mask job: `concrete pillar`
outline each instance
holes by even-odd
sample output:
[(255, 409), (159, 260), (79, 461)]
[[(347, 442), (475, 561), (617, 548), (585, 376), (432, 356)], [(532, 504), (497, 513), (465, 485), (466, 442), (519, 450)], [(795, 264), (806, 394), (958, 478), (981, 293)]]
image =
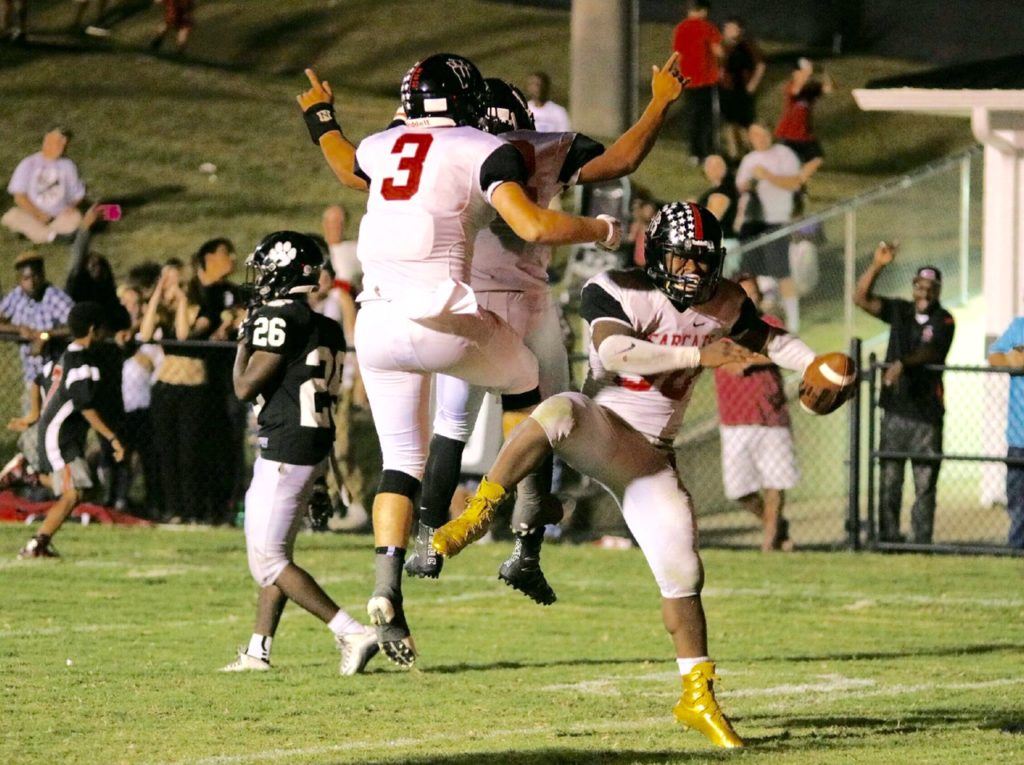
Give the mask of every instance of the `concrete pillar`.
[(635, 19), (634, 0), (573, 0), (571, 17), (570, 110), (573, 130), (597, 136), (616, 137), (628, 128), (633, 118), (633, 87), (636, 63), (633, 59)]

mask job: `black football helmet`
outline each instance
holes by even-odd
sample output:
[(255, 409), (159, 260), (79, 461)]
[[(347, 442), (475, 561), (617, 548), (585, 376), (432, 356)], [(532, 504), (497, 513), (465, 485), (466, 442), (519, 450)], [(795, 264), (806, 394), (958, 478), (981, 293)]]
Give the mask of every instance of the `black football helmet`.
[(516, 130), (536, 130), (534, 118), (529, 108), (525, 95), (515, 86), (499, 78), (489, 78), (485, 80), (487, 87), (487, 104), (485, 118), (485, 130), (494, 135)]
[[(722, 232), (719, 221), (709, 210), (695, 203), (673, 202), (662, 206), (653, 217), (646, 231), (644, 255), (646, 272), (679, 310), (711, 300), (718, 288), (725, 260), (725, 249), (721, 246)], [(672, 255), (693, 260), (699, 268), (696, 272), (687, 274), (674, 274), (671, 269)]]
[(486, 105), (486, 84), (479, 70), (470, 60), (456, 54), (440, 53), (431, 56), (415, 64), (406, 74), (401, 83), (401, 100), (407, 123), (413, 126), (435, 124), (453, 124), (457, 126), (481, 127)]
[(279, 231), (264, 237), (246, 260), (247, 272), (252, 298), (259, 303), (312, 291), (317, 287), (320, 272), (326, 258), (320, 246), (308, 235), (292, 231)]

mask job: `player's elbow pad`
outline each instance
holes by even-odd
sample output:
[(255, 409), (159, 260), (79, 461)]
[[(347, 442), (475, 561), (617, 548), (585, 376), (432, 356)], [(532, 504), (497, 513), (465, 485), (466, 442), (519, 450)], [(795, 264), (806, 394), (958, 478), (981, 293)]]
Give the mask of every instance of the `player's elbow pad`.
[(677, 347), (657, 345), (629, 335), (616, 334), (605, 338), (598, 348), (598, 354), (604, 368), (610, 371), (644, 375), (655, 374), (700, 366), (700, 349), (692, 346)]
[(787, 333), (779, 333), (772, 336), (767, 345), (766, 352), (769, 358), (779, 367), (795, 371), (803, 374), (816, 356), (815, 352), (798, 337)]

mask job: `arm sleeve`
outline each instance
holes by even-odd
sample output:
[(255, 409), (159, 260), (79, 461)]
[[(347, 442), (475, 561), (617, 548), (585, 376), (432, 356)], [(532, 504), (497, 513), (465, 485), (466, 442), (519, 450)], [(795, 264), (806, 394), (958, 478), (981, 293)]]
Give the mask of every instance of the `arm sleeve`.
[(2, 300), (0, 300), (0, 315), (9, 319), (13, 319), (12, 314), (16, 291), (21, 288), (16, 287), (4, 295)]
[(17, 166), (8, 184), (7, 190), (10, 194), (27, 193), (29, 184), (29, 158), (24, 158)]
[(515, 182), (525, 187), (529, 177), (525, 161), (518, 149), (510, 144), (504, 144), (492, 152), (482, 163), (480, 169), (480, 187), (489, 202), (493, 191), (501, 184), (505, 182)]
[(904, 301), (893, 298), (880, 297), (881, 305), (881, 309), (878, 318), (884, 322), (890, 324), (897, 320), (901, 305)]
[(77, 282), (83, 268), (91, 237), (90, 231), (83, 227), (78, 230), (70, 247), (71, 256), (66, 281), (65, 289), (69, 295), (76, 293)]
[(774, 329), (766, 346), (766, 354), (777, 366), (803, 374), (816, 357), (816, 353), (798, 337), (781, 330)]
[(575, 185), (579, 172), (588, 162), (604, 153), (605, 147), (600, 143), (582, 134), (576, 134), (565, 158), (558, 179), (562, 184)]
[(685, 369), (692, 369), (700, 366), (700, 349), (693, 346), (675, 346), (661, 345), (623, 334), (616, 334), (605, 337), (597, 351), (603, 365), (608, 371), (640, 375), (660, 374)]
[(70, 203), (76, 204), (84, 198), (86, 190), (76, 165), (71, 161), (68, 170), (68, 199)]
[(70, 311), (74, 304), (74, 300), (65, 292), (55, 287), (51, 286), (47, 290), (52, 293), (52, 301), (54, 317), (59, 325), (63, 325), (67, 323)]
[(617, 322), (633, 329), (633, 324), (629, 319), (620, 303), (613, 296), (597, 283), (590, 283), (584, 286), (581, 295), (580, 315), (591, 327), (597, 320), (608, 320)]
[(753, 176), (752, 175), (753, 162), (749, 155), (742, 159), (735, 177), (735, 183), (737, 187), (741, 186), (750, 182)]
[(65, 386), (76, 410), (83, 410), (92, 408), (95, 398), (97, 388), (100, 382), (100, 372), (98, 367), (85, 362), (65, 372)]

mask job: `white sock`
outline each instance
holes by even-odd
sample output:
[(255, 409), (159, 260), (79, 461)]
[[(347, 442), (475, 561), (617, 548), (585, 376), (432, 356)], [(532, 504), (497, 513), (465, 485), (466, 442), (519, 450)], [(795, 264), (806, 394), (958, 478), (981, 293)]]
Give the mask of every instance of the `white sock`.
[(800, 321), (799, 312), (799, 298), (795, 297), (785, 297), (783, 301), (786, 317), (785, 325), (787, 330), (794, 333), (799, 331), (799, 325)]
[(246, 653), (249, 656), (269, 662), (273, 637), (253, 633), (250, 639)]
[(712, 660), (706, 656), (700, 656), (702, 657), (687, 658), (677, 657), (677, 662), (679, 669), (681, 675), (686, 675), (690, 673), (695, 666), (703, 662), (708, 662)]
[(336, 615), (327, 623), (328, 628), (337, 636), (354, 633), (361, 633), (365, 631), (365, 627), (361, 623), (354, 619), (341, 608)]

